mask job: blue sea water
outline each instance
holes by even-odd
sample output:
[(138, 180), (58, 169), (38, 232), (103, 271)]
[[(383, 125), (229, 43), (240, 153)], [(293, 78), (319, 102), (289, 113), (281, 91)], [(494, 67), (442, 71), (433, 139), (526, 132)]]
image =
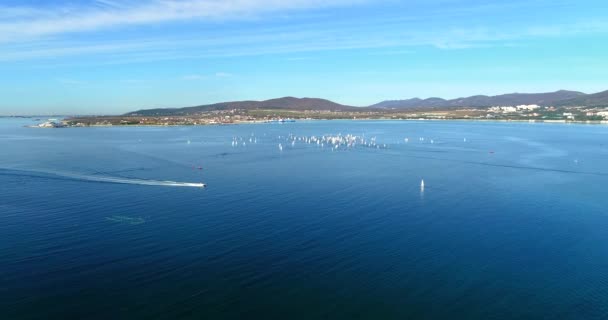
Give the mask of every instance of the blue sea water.
[[(32, 119), (0, 119), (0, 319), (606, 319), (608, 313), (608, 126), (528, 123), (421, 121), (317, 121), (276, 124), (188, 127), (126, 127), (47, 129), (24, 128)], [(374, 137), (381, 148), (359, 146), (335, 149), (298, 140), (292, 147), (289, 136), (306, 137), (338, 134)], [(176, 187), (180, 182), (205, 182), (208, 188)]]

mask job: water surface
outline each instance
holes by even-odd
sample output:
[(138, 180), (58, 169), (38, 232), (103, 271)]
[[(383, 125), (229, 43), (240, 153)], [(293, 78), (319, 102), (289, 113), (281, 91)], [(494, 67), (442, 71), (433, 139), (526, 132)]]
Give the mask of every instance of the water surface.
[[(0, 119), (0, 318), (5, 319), (409, 319), (492, 319), (496, 318), (601, 319), (608, 317), (608, 188), (608, 127), (592, 125), (429, 121), (330, 121), (195, 127), (130, 127), (43, 129), (22, 128), (32, 119)], [(290, 134), (299, 137), (346, 134), (375, 138), (380, 148), (360, 146), (334, 149), (298, 140), (293, 146), (286, 139)], [(206, 183), (208, 188), (177, 187), (156, 182)]]

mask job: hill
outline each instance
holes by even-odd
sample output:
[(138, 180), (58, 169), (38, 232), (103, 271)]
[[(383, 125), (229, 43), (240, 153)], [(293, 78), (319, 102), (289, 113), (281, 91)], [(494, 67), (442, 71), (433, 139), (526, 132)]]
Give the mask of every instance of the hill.
[(493, 96), (479, 95), (448, 100), (440, 98), (421, 99), (417, 98), (402, 100), (388, 100), (366, 107), (356, 107), (339, 104), (326, 99), (286, 97), (261, 101), (235, 101), (180, 108), (169, 108), (143, 109), (125, 114), (125, 116), (184, 116), (195, 115), (211, 111), (234, 110), (284, 110), (303, 111), (308, 110), (327, 111), (378, 111), (390, 109), (405, 109), (428, 108), (436, 109), (447, 108), (470, 107), (507, 106), (527, 104), (535, 104), (543, 106), (608, 106), (608, 91), (590, 94), (574, 91), (561, 90), (547, 93), (512, 93)]
[(393, 108), (397, 109), (406, 108), (431, 107), (473, 107), (496, 106), (516, 105), (527, 104), (536, 104), (546, 106), (556, 104), (561, 101), (579, 98), (587, 95), (581, 92), (561, 90), (560, 91), (545, 93), (515, 93), (492, 96), (479, 95), (454, 99), (448, 100), (437, 98), (420, 99), (418, 98), (403, 100), (387, 100), (371, 106), (378, 108)]
[(557, 103), (558, 106), (588, 106), (592, 107), (597, 106), (608, 106), (608, 90), (593, 94), (584, 95), (571, 99), (564, 100)]
[(180, 116), (197, 114), (203, 112), (238, 109), (242, 110), (261, 109), (300, 110), (298, 111), (310, 110), (354, 111), (361, 110), (361, 108), (339, 104), (328, 100), (316, 98), (306, 98), (285, 97), (281, 98), (273, 99), (262, 101), (242, 101), (226, 102), (182, 108), (164, 108), (139, 110), (125, 114), (127, 116)]

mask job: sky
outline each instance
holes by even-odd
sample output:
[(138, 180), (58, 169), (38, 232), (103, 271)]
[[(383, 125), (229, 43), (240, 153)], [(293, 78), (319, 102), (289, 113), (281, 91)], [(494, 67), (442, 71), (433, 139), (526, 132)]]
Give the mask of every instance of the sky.
[(439, 97), (454, 98), (478, 94), (489, 95), (516, 92), (545, 92), (566, 89), (590, 93), (608, 90), (608, 1), (602, 0), (409, 0), (1, 0), (0, 5), (0, 114), (118, 114), (144, 108), (189, 106), (236, 100), (260, 100), (287, 96), (324, 98), (348, 105), (364, 106), (390, 99)]

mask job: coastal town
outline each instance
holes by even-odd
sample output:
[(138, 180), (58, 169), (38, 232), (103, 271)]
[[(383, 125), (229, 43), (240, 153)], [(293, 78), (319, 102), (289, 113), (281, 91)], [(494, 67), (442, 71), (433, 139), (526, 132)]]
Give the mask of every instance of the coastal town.
[(239, 109), (204, 111), (185, 115), (135, 115), (113, 116), (89, 116), (69, 117), (62, 120), (52, 119), (31, 126), (45, 128), (84, 127), (93, 126), (149, 126), (222, 125), (244, 123), (287, 122), (298, 120), (338, 120), (342, 119), (355, 120), (488, 120), (544, 122), (575, 122), (608, 123), (608, 107), (569, 106), (565, 107), (531, 105), (475, 107), (428, 108), (386, 109), (361, 108), (361, 110), (304, 110), (260, 109)]

